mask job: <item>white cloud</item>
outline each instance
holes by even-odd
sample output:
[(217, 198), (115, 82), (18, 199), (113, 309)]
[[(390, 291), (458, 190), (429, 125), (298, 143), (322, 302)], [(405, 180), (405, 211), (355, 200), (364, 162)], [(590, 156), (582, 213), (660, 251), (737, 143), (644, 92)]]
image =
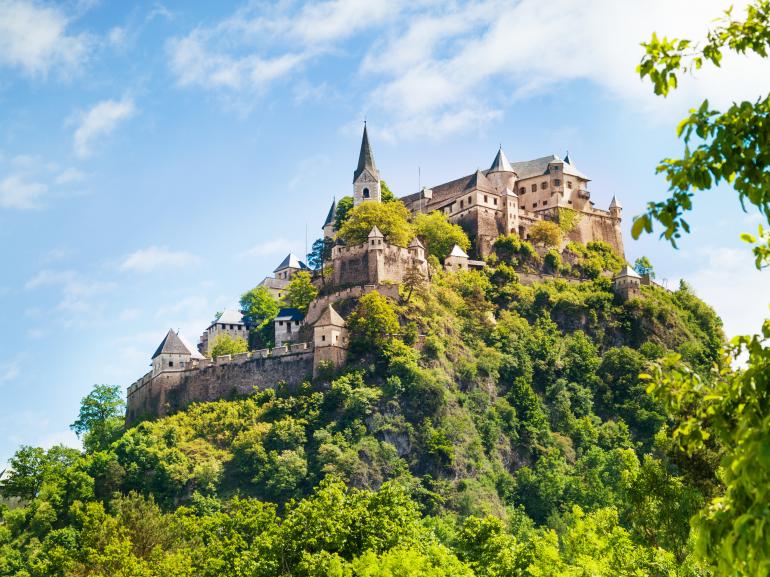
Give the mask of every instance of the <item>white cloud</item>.
[(65, 75), (80, 65), (87, 56), (90, 42), (86, 34), (73, 35), (67, 31), (71, 23), (68, 17), (57, 7), (34, 1), (20, 0), (0, 0), (0, 65), (20, 69), (30, 75), (46, 75), (52, 68)]
[(127, 39), (127, 33), (125, 28), (121, 27), (114, 27), (110, 29), (107, 35), (107, 40), (110, 45), (116, 47), (120, 47), (124, 45)]
[(42, 197), (48, 192), (48, 186), (44, 183), (28, 180), (22, 175), (15, 174), (7, 177), (0, 181), (0, 208), (6, 208), (26, 210), (31, 209), (41, 208), (42, 204)]
[(248, 257), (256, 257), (276, 255), (284, 255), (290, 252), (296, 252), (297, 247), (297, 243), (283, 238), (279, 238), (266, 241), (259, 244), (255, 245), (242, 253), (241, 256)]
[(69, 167), (60, 172), (56, 177), (54, 181), (57, 184), (62, 185), (79, 183), (85, 180), (86, 175), (81, 171), (75, 168)]
[(30, 290), (53, 286), (61, 290), (62, 297), (57, 306), (57, 310), (70, 315), (79, 315), (94, 311), (94, 298), (105, 293), (109, 292), (115, 288), (115, 283), (110, 282), (89, 280), (84, 278), (73, 270), (64, 270), (58, 271), (43, 269), (25, 283), (25, 289)]
[(700, 250), (696, 257), (698, 265), (695, 271), (687, 276), (686, 281), (692, 285), (699, 297), (712, 306), (724, 321), (725, 332), (729, 338), (741, 334), (755, 334), (760, 330), (763, 320), (769, 317), (770, 287), (767, 282), (767, 272), (760, 272), (754, 266), (753, 258), (749, 248), (707, 247)]
[(173, 251), (163, 247), (152, 246), (147, 248), (138, 250), (124, 258), (120, 264), (119, 269), (126, 272), (148, 273), (160, 268), (179, 268), (193, 265), (199, 261), (198, 257), (191, 253), (183, 251)]
[(249, 5), (236, 11), (233, 15), (210, 27), (198, 27), (185, 36), (171, 39), (167, 45), (170, 67), (180, 86), (216, 90), (262, 92), (277, 80), (288, 76), (302, 67), (308, 61), (330, 50), (338, 42), (381, 25), (397, 16), (404, 2), (391, 0), (332, 0), (300, 7), (280, 3), (271, 9), (261, 5)]
[(10, 360), (0, 362), (0, 385), (13, 381), (19, 376), (21, 370), (19, 358), (15, 358)]
[(106, 100), (98, 103), (86, 112), (80, 115), (73, 137), (75, 151), (78, 156), (85, 157), (90, 155), (94, 141), (113, 132), (121, 123), (135, 115), (137, 111), (132, 98), (126, 97), (121, 100)]

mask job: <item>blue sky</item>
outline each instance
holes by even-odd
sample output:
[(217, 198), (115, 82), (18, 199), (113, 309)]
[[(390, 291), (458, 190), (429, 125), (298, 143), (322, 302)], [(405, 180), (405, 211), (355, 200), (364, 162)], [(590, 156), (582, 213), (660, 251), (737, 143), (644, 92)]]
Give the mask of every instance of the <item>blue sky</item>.
[[(720, 1), (479, 1), (474, 3), (388, 0), (255, 3), (188, 3), (0, 0), (0, 323), (0, 463), (21, 444), (77, 443), (69, 428), (81, 399), (96, 382), (126, 386), (146, 371), (152, 351), (171, 326), (194, 342), (216, 310), (236, 306), (239, 295), (259, 282), (290, 250), (301, 254), (318, 234), (332, 197), (350, 194), (363, 117), (368, 118), (376, 161), (384, 179), (400, 195), (417, 190), (419, 166), (423, 185), (437, 184), (489, 166), (500, 142), (512, 161), (568, 151), (578, 167), (590, 176), (593, 199), (604, 208), (615, 193), (625, 206), (624, 231), (647, 200), (664, 196), (666, 184), (653, 173), (657, 160), (680, 150), (673, 128), (689, 107), (708, 96), (717, 106), (766, 92), (770, 66), (755, 59), (728, 59), (721, 72), (702, 71), (668, 101), (653, 97), (633, 71), (650, 32), (697, 36), (725, 5)], [(758, 216), (741, 212), (731, 191), (722, 189), (697, 199), (691, 234), (676, 252), (652, 236), (635, 243), (626, 235), (627, 258), (648, 255), (671, 287), (684, 277), (723, 317), (729, 335), (756, 330), (767, 310), (769, 283), (753, 270), (750, 256), (737, 235), (757, 228)]]

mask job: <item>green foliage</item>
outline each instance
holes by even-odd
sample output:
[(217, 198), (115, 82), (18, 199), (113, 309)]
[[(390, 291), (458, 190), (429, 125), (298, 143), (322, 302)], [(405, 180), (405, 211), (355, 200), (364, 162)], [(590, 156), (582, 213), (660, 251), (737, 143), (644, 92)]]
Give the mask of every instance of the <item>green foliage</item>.
[(381, 202), (386, 203), (398, 201), (398, 199), (394, 193), (390, 189), (384, 180), (380, 180), (381, 194)]
[(248, 352), (248, 345), (245, 339), (241, 337), (233, 337), (226, 333), (223, 333), (216, 336), (209, 348), (209, 356), (212, 358), (216, 358), (220, 356), (238, 354)]
[(318, 288), (312, 282), (310, 274), (306, 271), (299, 271), (292, 275), (291, 279), (285, 290), (283, 298), (284, 303), (288, 306), (298, 309), (303, 315), (306, 314), (310, 304), (318, 295)]
[(559, 224), (545, 220), (539, 220), (532, 225), (528, 230), (529, 238), (535, 243), (547, 247), (558, 247), (561, 243), (564, 234)]
[(558, 207), (558, 223), (563, 235), (567, 235), (575, 229), (579, 223), (582, 217), (582, 213), (572, 209), (563, 207)]
[(416, 234), (424, 244), (429, 255), (435, 256), (441, 263), (448, 255), (456, 244), (466, 252), (470, 249), (471, 243), (460, 225), (450, 223), (443, 212), (434, 211), (427, 214), (420, 213), (415, 217), (413, 222)]
[(354, 198), (351, 196), (343, 196), (337, 203), (337, 207), (335, 213), (335, 229), (338, 231), (347, 220), (351, 211), (354, 206)]
[(388, 300), (377, 291), (373, 291), (361, 297), (356, 308), (347, 320), (347, 325), (350, 332), (351, 345), (359, 350), (365, 350), (374, 351), (386, 343), (395, 334), (400, 333), (400, 326), (396, 309)]
[(400, 246), (407, 246), (414, 236), (412, 226), (409, 221), (410, 213), (404, 204), (398, 201), (388, 203), (364, 202), (354, 208), (350, 211), (346, 221), (339, 228), (338, 236), (348, 245), (358, 245), (366, 241), (371, 231), (375, 225), (383, 234), (387, 242)]
[(645, 255), (636, 259), (633, 267), (636, 272), (640, 275), (648, 275), (652, 278), (656, 277), (655, 276), (654, 269), (650, 261)]
[(265, 286), (258, 286), (243, 294), (240, 299), (240, 309), (243, 316), (244, 323), (259, 330), (271, 324), (278, 312), (280, 307), (278, 302)]
[(327, 261), (331, 260), (331, 254), (334, 243), (333, 239), (328, 237), (324, 237), (315, 240), (312, 245), (311, 252), (307, 254), (308, 264), (314, 270), (319, 271), (323, 271), (323, 266)]
[(122, 430), (125, 404), (122, 397), (122, 391), (118, 386), (95, 385), (91, 392), (82, 399), (78, 419), (69, 426), (78, 436), (83, 438), (84, 445), (89, 452), (104, 449), (119, 436)]

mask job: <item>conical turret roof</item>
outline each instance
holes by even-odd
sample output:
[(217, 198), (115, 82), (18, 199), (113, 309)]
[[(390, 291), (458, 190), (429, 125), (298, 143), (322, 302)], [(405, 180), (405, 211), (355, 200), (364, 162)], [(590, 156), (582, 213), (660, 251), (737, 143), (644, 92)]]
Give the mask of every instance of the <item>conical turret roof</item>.
[(329, 303), (315, 323), (314, 326), (327, 326), (329, 325), (341, 327), (345, 327), (345, 321)]
[(384, 238), (384, 236), (375, 224), (371, 230), (368, 236), (370, 238)]
[(620, 203), (617, 199), (615, 195), (613, 195), (610, 205), (610, 209), (615, 208), (622, 209), (622, 205)]
[(191, 355), (192, 353), (179, 337), (173, 329), (169, 329), (168, 333), (160, 344), (151, 358), (154, 359), (162, 354), (184, 354)]
[(496, 156), (493, 162), (488, 171), (488, 173), (497, 172), (514, 172), (512, 167), (501, 147), (500, 147)]
[(368, 136), (367, 127), (365, 122), (357, 168), (354, 172), (354, 183), (362, 173), (367, 169), (374, 177), (378, 174)]
[(324, 223), (323, 227), (327, 226), (334, 223), (335, 219), (336, 211), (336, 199), (334, 199), (332, 203)]

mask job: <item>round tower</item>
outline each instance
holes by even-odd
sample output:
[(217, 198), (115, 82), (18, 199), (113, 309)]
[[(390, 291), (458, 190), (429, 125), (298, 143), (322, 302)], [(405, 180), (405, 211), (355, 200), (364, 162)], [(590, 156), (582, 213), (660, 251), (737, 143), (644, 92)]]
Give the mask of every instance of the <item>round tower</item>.
[(515, 185), (516, 175), (511, 165), (503, 151), (501, 145), (496, 156), (486, 175), (493, 184), (498, 193), (503, 194), (506, 189), (515, 190)]

